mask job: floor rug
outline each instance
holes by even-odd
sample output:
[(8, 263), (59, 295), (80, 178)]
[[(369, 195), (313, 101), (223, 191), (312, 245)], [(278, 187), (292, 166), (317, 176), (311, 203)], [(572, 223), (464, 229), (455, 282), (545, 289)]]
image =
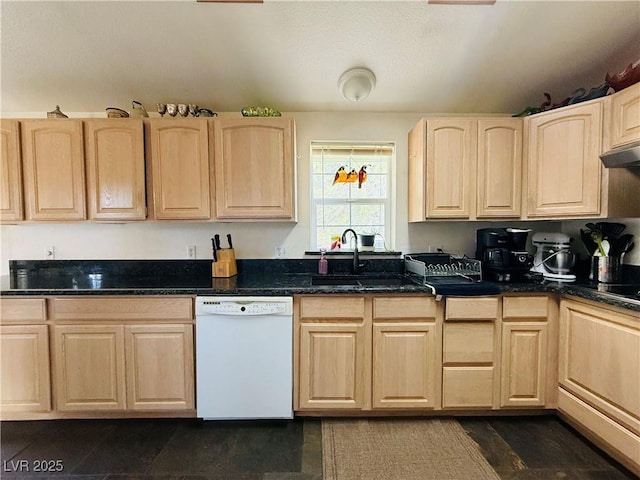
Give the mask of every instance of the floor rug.
[(323, 480), (499, 480), (498, 476), (482, 455), (477, 444), (468, 436), (458, 422), (453, 418), (371, 419), (327, 419), (322, 421)]

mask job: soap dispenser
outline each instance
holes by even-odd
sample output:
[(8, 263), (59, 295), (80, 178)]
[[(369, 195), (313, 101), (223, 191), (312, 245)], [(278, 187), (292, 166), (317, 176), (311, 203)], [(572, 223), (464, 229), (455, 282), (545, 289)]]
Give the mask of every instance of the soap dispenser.
[(321, 256), (318, 263), (318, 273), (324, 275), (328, 273), (328, 261), (325, 255), (326, 254), (326, 250), (324, 249), (320, 249)]

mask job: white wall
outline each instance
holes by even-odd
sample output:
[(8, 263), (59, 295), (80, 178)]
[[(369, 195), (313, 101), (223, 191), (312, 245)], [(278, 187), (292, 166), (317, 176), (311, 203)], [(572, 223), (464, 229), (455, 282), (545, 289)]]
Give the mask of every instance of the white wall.
[[(186, 259), (186, 245), (197, 245), (197, 258), (211, 258), (210, 237), (219, 232), (224, 240), (226, 232), (233, 234), (237, 258), (274, 258), (277, 245), (287, 246), (289, 258), (301, 258), (310, 245), (309, 190), (309, 145), (312, 140), (389, 141), (396, 142), (395, 203), (394, 223), (396, 228), (394, 239), (387, 239), (387, 245), (405, 253), (427, 251), (428, 246), (441, 247), (450, 252), (474, 255), (476, 229), (492, 226), (525, 225), (537, 231), (565, 231), (579, 235), (579, 229), (585, 222), (537, 222), (521, 223), (451, 222), (407, 223), (407, 134), (421, 115), (413, 114), (331, 113), (291, 113), (296, 118), (298, 159), (297, 163), (298, 183), (298, 223), (291, 223), (147, 222), (118, 224), (100, 224), (93, 222), (54, 224), (25, 224), (0, 226), (0, 274), (7, 274), (9, 259), (43, 259), (46, 246), (55, 246), (57, 259)], [(637, 249), (624, 263), (640, 264), (640, 241)], [(630, 231), (640, 238), (640, 220), (625, 221), (631, 226)]]

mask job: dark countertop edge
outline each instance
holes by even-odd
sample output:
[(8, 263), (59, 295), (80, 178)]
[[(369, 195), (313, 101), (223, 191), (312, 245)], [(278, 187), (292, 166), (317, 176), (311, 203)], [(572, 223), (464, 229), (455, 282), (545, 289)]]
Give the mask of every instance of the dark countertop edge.
[[(79, 295), (104, 296), (135, 295), (162, 296), (172, 295), (195, 296), (233, 295), (238, 296), (282, 296), (307, 294), (324, 295), (347, 294), (431, 294), (431, 290), (427, 286), (415, 285), (391, 286), (296, 286), (272, 287), (244, 287), (233, 286), (217, 288), (162, 288), (74, 289), (27, 289), (23, 290), (13, 289), (0, 291), (0, 296), (8, 297), (13, 296), (70, 296)], [(612, 306), (640, 312), (640, 304), (620, 297), (585, 288), (575, 284), (561, 284), (556, 282), (546, 284), (534, 283), (503, 283), (498, 284), (501, 294), (517, 293), (545, 293), (566, 294)]]

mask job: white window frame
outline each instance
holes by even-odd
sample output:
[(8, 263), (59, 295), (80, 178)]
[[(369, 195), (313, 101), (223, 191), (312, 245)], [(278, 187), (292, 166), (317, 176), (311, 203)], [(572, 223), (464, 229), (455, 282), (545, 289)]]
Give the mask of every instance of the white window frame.
[[(395, 176), (396, 154), (397, 147), (395, 142), (391, 141), (310, 141), (309, 164), (310, 173), (309, 177), (310, 217), (310, 251), (316, 251), (323, 246), (318, 246), (317, 231), (318, 225), (317, 210), (317, 205), (341, 205), (345, 203), (364, 205), (369, 204), (384, 204), (384, 226), (385, 230), (384, 241), (385, 246), (388, 250), (392, 251), (395, 235), (393, 220), (394, 216), (392, 211), (395, 195), (393, 180)], [(343, 148), (349, 150), (369, 147), (373, 148), (377, 147), (390, 148), (391, 152), (387, 167), (386, 184), (387, 197), (383, 199), (377, 198), (352, 198), (346, 199), (324, 198), (314, 199), (314, 174), (313, 163), (314, 151), (321, 147)], [(364, 232), (360, 226), (353, 229), (359, 234)], [(350, 225), (343, 228), (352, 228)], [(342, 247), (348, 248), (348, 245)]]

